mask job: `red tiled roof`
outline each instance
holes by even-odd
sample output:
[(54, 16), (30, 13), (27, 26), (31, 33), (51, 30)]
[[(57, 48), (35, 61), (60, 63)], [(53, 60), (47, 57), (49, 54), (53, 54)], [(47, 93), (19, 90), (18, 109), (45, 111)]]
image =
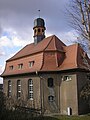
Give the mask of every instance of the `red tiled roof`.
[(16, 54), (14, 56), (7, 60), (8, 61), (14, 60), (19, 58), (27, 56), (41, 52), (47, 50), (58, 50), (56, 49), (61, 50), (62, 50), (62, 46), (65, 46), (65, 44), (58, 39), (55, 35), (48, 37), (42, 40), (42, 41), (35, 45), (34, 43), (27, 45)]
[[(26, 57), (19, 59), (18, 59), (11, 61), (6, 62), (6, 65), (5, 70), (3, 74), (4, 75), (12, 75), (26, 73), (30, 73), (31, 72), (40, 70), (42, 66), (43, 54), (44, 53), (40, 53), (38, 54), (34, 54), (36, 55)], [(29, 66), (29, 62), (32, 62), (30, 61), (35, 61), (33, 67), (31, 67)], [(23, 63), (23, 65), (22, 69), (18, 69), (18, 65)], [(13, 70), (10, 70), (10, 66), (12, 66), (13, 64)]]
[(78, 47), (78, 51), (79, 51), (77, 55), (77, 64), (79, 68), (84, 69), (90, 70), (90, 61), (89, 57), (88, 57), (86, 52), (79, 46)]
[[(54, 35), (44, 39), (36, 45), (33, 43), (28, 45), (21, 50), (15, 55), (6, 62), (6, 67), (4, 73), (3, 72), (2, 76), (11, 75), (27, 73), (31, 73), (37, 71), (58, 71), (72, 69), (80, 68), (83, 69), (90, 70), (90, 60), (83, 50), (79, 45), (80, 44), (76, 44), (68, 46), (67, 46)], [(35, 62), (32, 68), (28, 67), (30, 66), (28, 65), (29, 61), (33, 61)], [(24, 66), (22, 70), (18, 70), (18, 64), (21, 64), (19, 63), (23, 63), (23, 67)], [(14, 67), (14, 69), (13, 70), (9, 70), (9, 66), (10, 66), (13, 65)], [(86, 60), (86, 62), (84, 61)], [(84, 59), (85, 57), (85, 60)]]

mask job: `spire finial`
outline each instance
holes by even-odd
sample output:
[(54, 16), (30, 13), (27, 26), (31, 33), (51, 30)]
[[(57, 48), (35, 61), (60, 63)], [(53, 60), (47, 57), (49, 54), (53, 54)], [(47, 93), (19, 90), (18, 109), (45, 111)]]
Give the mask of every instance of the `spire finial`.
[(40, 9), (38, 10), (39, 14), (39, 19), (40, 17)]

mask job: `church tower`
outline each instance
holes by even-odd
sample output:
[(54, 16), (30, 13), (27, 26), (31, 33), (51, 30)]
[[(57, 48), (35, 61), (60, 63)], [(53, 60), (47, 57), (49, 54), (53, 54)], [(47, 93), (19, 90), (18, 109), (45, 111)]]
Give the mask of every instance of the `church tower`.
[(34, 34), (34, 43), (36, 44), (45, 38), (45, 32), (46, 28), (45, 27), (45, 23), (43, 19), (42, 18), (38, 18), (34, 20), (34, 28), (33, 26)]

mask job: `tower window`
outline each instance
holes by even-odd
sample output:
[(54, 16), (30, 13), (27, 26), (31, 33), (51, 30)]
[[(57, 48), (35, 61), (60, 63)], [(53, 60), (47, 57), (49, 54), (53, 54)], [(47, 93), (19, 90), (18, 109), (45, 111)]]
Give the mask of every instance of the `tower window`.
[(53, 78), (48, 78), (48, 87), (53, 87)]
[(36, 33), (36, 28), (34, 32)]
[(38, 32), (40, 32), (40, 28), (39, 27)]
[(44, 29), (42, 29), (42, 32), (44, 32)]
[(21, 96), (21, 81), (19, 79), (17, 82), (17, 98), (20, 98)]
[(34, 80), (30, 79), (28, 81), (28, 98), (31, 100), (33, 100), (33, 81)]
[(11, 80), (9, 80), (8, 83), (8, 97), (11, 97)]

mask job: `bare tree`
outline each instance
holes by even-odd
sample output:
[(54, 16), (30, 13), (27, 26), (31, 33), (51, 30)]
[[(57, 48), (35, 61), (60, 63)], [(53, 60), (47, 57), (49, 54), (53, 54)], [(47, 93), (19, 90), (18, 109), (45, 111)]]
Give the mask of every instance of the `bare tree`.
[[(69, 10), (67, 10), (69, 14), (69, 19), (70, 21), (69, 22), (71, 27), (73, 27), (79, 34), (81, 39), (83, 40), (83, 39), (88, 41), (89, 43), (90, 44), (90, 0), (71, 0), (70, 7), (69, 5)], [(90, 49), (90, 45), (89, 46)]]

